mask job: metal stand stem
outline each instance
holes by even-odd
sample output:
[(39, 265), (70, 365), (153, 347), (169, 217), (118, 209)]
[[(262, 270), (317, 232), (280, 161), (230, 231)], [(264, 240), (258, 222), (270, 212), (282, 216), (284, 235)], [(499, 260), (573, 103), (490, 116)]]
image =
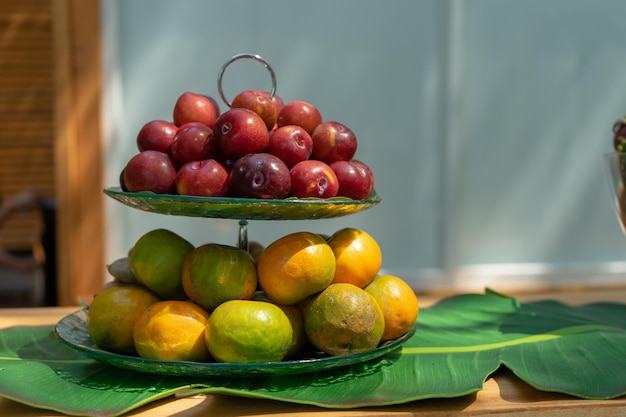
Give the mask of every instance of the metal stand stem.
[(248, 249), (248, 244), (247, 227), (248, 221), (246, 220), (240, 220), (239, 223), (238, 245), (238, 247), (247, 251)]

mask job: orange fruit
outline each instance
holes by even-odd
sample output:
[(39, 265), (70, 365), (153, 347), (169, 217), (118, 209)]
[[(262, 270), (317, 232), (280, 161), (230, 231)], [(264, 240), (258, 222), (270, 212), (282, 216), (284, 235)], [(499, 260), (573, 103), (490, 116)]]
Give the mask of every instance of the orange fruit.
[(205, 362), (211, 359), (205, 343), (204, 334), (209, 314), (205, 309), (190, 301), (168, 300), (155, 303), (145, 309), (136, 322), (134, 329), (134, 341), (137, 352), (141, 358), (169, 361), (186, 361)]
[(205, 335), (206, 344), (213, 357), (220, 362), (243, 363), (250, 363), (280, 361), (285, 357), (291, 347), (293, 334), (291, 322), (285, 313), (277, 306), (269, 302), (250, 300), (232, 300), (223, 303), (212, 312), (207, 325)]
[(191, 243), (175, 233), (165, 229), (156, 229), (146, 233), (140, 237), (131, 250), (130, 259), (131, 271), (136, 279), (163, 299), (171, 299), (182, 300), (186, 298), (182, 285), (181, 277), (182, 265), (185, 258), (194, 247)]
[(336, 260), (336, 270), (332, 283), (349, 283), (357, 286), (363, 288), (372, 281), (379, 271), (382, 264), (382, 255), (381, 250), (377, 242), (365, 231), (354, 228), (344, 228), (334, 233), (327, 241), (335, 256)]
[(278, 304), (287, 305), (293, 305), (322, 290), (328, 286), (334, 277), (336, 265), (335, 257), (330, 247), (322, 237), (317, 234), (306, 232), (297, 232), (282, 237), (268, 245), (260, 255), (257, 261), (257, 270), (259, 285), (270, 299)]
[(182, 285), (187, 296), (194, 301), (208, 310), (212, 310), (225, 301), (239, 299), (251, 299), (257, 287), (257, 275), (255, 262), (250, 254), (245, 250), (232, 246), (211, 243), (200, 246), (191, 251), (184, 261), (182, 269)]
[(376, 300), (383, 313), (385, 324), (385, 330), (381, 340), (384, 341), (397, 338), (405, 334), (414, 324), (418, 316), (419, 310), (418, 300), (414, 291), (405, 281), (398, 277), (390, 275), (376, 276), (373, 281), (365, 287), (365, 291), (372, 295)]
[(315, 347), (331, 355), (342, 355), (370, 350), (377, 347), (384, 331), (384, 316), (374, 297), (362, 289), (352, 284), (344, 283), (330, 284), (324, 291), (311, 299), (304, 312), (304, 325), (307, 337)]
[(128, 355), (136, 355), (133, 337), (133, 331), (136, 320), (145, 309), (159, 300), (157, 296), (142, 286), (134, 285), (119, 285), (104, 289), (95, 296), (89, 308), (88, 315), (88, 326), (90, 335), (95, 344), (101, 349), (116, 353)]

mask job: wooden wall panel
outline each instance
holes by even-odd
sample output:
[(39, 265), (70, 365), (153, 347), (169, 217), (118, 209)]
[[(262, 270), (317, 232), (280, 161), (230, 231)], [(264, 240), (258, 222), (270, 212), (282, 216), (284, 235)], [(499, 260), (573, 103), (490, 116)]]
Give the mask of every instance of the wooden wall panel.
[[(48, 196), (53, 196), (55, 187), (54, 164), (54, 75), (51, 0), (1, 0), (0, 5), (0, 199), (6, 198), (17, 191), (27, 188), (39, 188)], [(12, 216), (0, 229), (0, 246), (13, 250), (29, 250), (40, 237), (40, 218), (36, 210)]]
[(55, 51), (55, 176), (57, 180), (56, 195), (58, 206), (57, 223), (58, 235), (57, 239), (58, 245), (59, 302), (63, 305), (76, 304), (78, 297), (88, 302), (94, 294), (101, 289), (104, 278), (104, 246), (103, 213), (101, 131), (101, 76), (100, 17), (98, 0), (53, 0), (53, 11)]
[[(104, 249), (100, 111), (101, 89), (100, 25), (99, 0), (1, 0), (0, 5), (0, 199), (25, 188), (37, 187), (57, 202), (57, 255), (58, 303), (62, 305), (77, 305), (79, 297), (88, 301), (102, 286), (104, 275)], [(0, 246), (14, 250), (30, 249), (39, 238), (41, 217), (34, 211), (14, 216), (0, 228)]]

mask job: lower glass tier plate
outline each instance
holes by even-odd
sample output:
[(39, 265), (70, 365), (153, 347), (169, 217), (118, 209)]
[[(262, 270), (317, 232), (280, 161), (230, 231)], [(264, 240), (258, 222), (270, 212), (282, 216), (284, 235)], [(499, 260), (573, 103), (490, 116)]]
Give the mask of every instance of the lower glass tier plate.
[(414, 334), (415, 326), (407, 333), (399, 338), (381, 343), (377, 348), (369, 351), (339, 356), (324, 356), (288, 361), (244, 364), (222, 363), (172, 362), (145, 359), (133, 356), (115, 354), (98, 348), (90, 337), (88, 327), (86, 310), (80, 310), (65, 317), (59, 321), (55, 327), (55, 332), (67, 346), (92, 358), (116, 367), (143, 372), (165, 375), (178, 376), (207, 377), (259, 377), (291, 375), (322, 371), (365, 362), (379, 358), (398, 348)]
[(142, 192), (132, 193), (122, 191), (120, 187), (111, 187), (104, 190), (106, 195), (128, 206), (145, 211), (156, 213), (182, 216), (250, 220), (298, 220), (335, 218), (357, 213), (379, 204), (382, 200), (374, 190), (366, 200), (353, 200), (346, 198), (319, 199), (319, 198), (273, 200), (217, 197), (200, 197)]

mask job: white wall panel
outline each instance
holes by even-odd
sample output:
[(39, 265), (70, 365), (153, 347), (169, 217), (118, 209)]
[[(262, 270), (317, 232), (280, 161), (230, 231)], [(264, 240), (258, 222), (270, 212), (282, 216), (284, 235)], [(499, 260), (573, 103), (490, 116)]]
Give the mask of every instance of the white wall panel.
[[(267, 243), (291, 231), (306, 230), (328, 233), (348, 225), (368, 230), (382, 245), (385, 271), (408, 278), (416, 288), (479, 288), (484, 285), (508, 287), (521, 285), (613, 282), (623, 279), (626, 245), (610, 205), (602, 154), (610, 150), (610, 126), (626, 112), (626, 59), (623, 25), (626, 3), (618, 0), (475, 0), (471, 1), (355, 0), (302, 2), (285, 0), (246, 0), (224, 1), (108, 0), (102, 3), (107, 56), (107, 180), (114, 186), (125, 162), (136, 152), (134, 138), (142, 124), (154, 118), (170, 118), (173, 104), (180, 93), (189, 89), (217, 96), (216, 78), (219, 68), (230, 56), (242, 52), (259, 53), (273, 65), (278, 78), (278, 93), (286, 100), (302, 99), (318, 105), (324, 118), (343, 121), (358, 134), (358, 157), (372, 166), (382, 204), (364, 213), (335, 220), (274, 222), (251, 221), (249, 238)], [(197, 244), (212, 241), (235, 243), (237, 221), (173, 217), (144, 213), (108, 201), (109, 259), (124, 253), (140, 235), (155, 227), (169, 227)], [(269, 77), (258, 63), (239, 61), (228, 68), (223, 84), (228, 97), (245, 88), (269, 89)]]

